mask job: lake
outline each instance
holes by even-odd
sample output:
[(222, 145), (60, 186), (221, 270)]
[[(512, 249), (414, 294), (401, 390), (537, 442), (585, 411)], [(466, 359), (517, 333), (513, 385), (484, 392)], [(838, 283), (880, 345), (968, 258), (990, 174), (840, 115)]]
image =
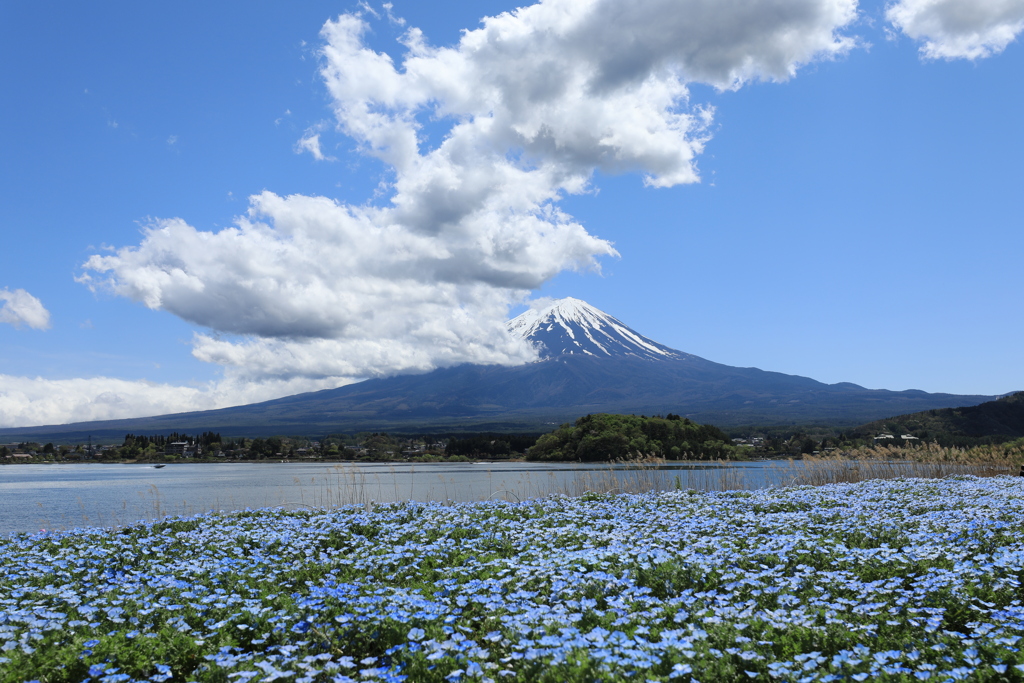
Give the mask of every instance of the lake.
[(462, 502), (495, 498), (517, 500), (559, 493), (577, 495), (587, 491), (623, 491), (680, 488), (712, 489), (753, 488), (789, 483), (792, 471), (787, 463), (746, 462), (730, 463), (677, 463), (641, 468), (603, 464), (500, 462), (478, 463), (256, 463), (170, 464), (160, 469), (141, 464), (36, 464), (0, 466), (0, 534), (99, 526), (115, 526), (172, 515), (266, 507), (316, 507), (410, 500)]

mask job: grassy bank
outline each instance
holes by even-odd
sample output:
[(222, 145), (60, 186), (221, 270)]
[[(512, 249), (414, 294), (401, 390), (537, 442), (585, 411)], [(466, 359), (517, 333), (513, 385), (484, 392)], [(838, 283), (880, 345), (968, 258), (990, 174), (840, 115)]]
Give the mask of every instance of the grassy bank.
[(254, 511), (179, 519), (112, 530), (87, 530), (0, 539), (0, 681), (303, 681), (388, 681), (839, 680), (1019, 680), (1024, 616), (1020, 595), (1024, 568), (1024, 483), (1018, 477), (895, 480), (756, 491), (663, 493), (445, 505), (350, 506), (334, 510)]

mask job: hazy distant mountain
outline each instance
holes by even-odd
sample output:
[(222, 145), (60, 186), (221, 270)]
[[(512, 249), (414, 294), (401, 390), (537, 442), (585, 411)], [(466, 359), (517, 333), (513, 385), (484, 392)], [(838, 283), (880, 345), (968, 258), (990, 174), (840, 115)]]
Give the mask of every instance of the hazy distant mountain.
[(226, 435), (322, 434), (334, 431), (478, 429), (542, 430), (591, 412), (662, 414), (672, 412), (715, 425), (824, 423), (849, 427), (886, 416), (931, 409), (977, 404), (995, 397), (930, 394), (920, 391), (869, 390), (850, 383), (828, 385), (808, 378), (720, 364), (655, 343), (606, 313), (570, 297), (527, 312), (508, 323), (509, 331), (533, 343), (541, 354), (538, 361), (519, 366), (463, 365), (420, 374), (369, 380), (335, 389), (301, 394), (261, 403), (211, 411), (49, 427), (0, 430), (0, 441), (19, 438), (80, 440), (90, 435), (214, 430)]

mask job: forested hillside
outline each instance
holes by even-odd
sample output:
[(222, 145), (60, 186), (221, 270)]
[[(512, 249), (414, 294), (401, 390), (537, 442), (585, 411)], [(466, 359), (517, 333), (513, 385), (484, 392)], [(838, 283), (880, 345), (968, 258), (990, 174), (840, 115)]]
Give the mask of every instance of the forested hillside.
[(865, 424), (854, 431), (853, 435), (863, 437), (872, 436), (885, 432), (898, 437), (906, 433), (923, 440), (934, 441), (946, 446), (965, 446), (1004, 442), (1024, 437), (1024, 392), (1018, 392), (999, 399), (967, 407), (935, 409), (893, 417)]
[(677, 415), (669, 414), (666, 418), (598, 413), (579, 418), (574, 424), (565, 424), (555, 431), (542, 436), (528, 452), (527, 459), (541, 461), (594, 461), (627, 460), (651, 457), (674, 459), (716, 459), (730, 457), (735, 451), (728, 436), (717, 427), (698, 424)]

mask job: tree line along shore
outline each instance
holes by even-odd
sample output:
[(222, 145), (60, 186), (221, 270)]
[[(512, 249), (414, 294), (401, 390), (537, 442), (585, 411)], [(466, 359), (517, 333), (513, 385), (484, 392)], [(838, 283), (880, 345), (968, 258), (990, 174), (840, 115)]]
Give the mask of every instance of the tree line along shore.
[[(0, 463), (93, 462), (122, 463), (331, 461), (344, 462), (451, 462), (485, 460), (520, 460), (554, 462), (588, 462), (654, 460), (741, 460), (817, 456), (860, 456), (883, 451), (911, 458), (943, 451), (943, 458), (1009, 459), (1024, 443), (1022, 438), (965, 435), (942, 430), (942, 413), (931, 411), (917, 415), (897, 417), (846, 430), (818, 426), (802, 427), (749, 427), (724, 430), (670, 413), (664, 416), (589, 414), (546, 433), (504, 433), (500, 432), (415, 434), (377, 432), (339, 433), (314, 438), (300, 436), (224, 437), (213, 430), (194, 435), (178, 432), (150, 435), (126, 434), (121, 443), (47, 443), (25, 442), (0, 444)], [(994, 402), (1001, 411), (1024, 404), (1017, 395)], [(960, 425), (965, 422), (961, 414), (950, 412)]]

